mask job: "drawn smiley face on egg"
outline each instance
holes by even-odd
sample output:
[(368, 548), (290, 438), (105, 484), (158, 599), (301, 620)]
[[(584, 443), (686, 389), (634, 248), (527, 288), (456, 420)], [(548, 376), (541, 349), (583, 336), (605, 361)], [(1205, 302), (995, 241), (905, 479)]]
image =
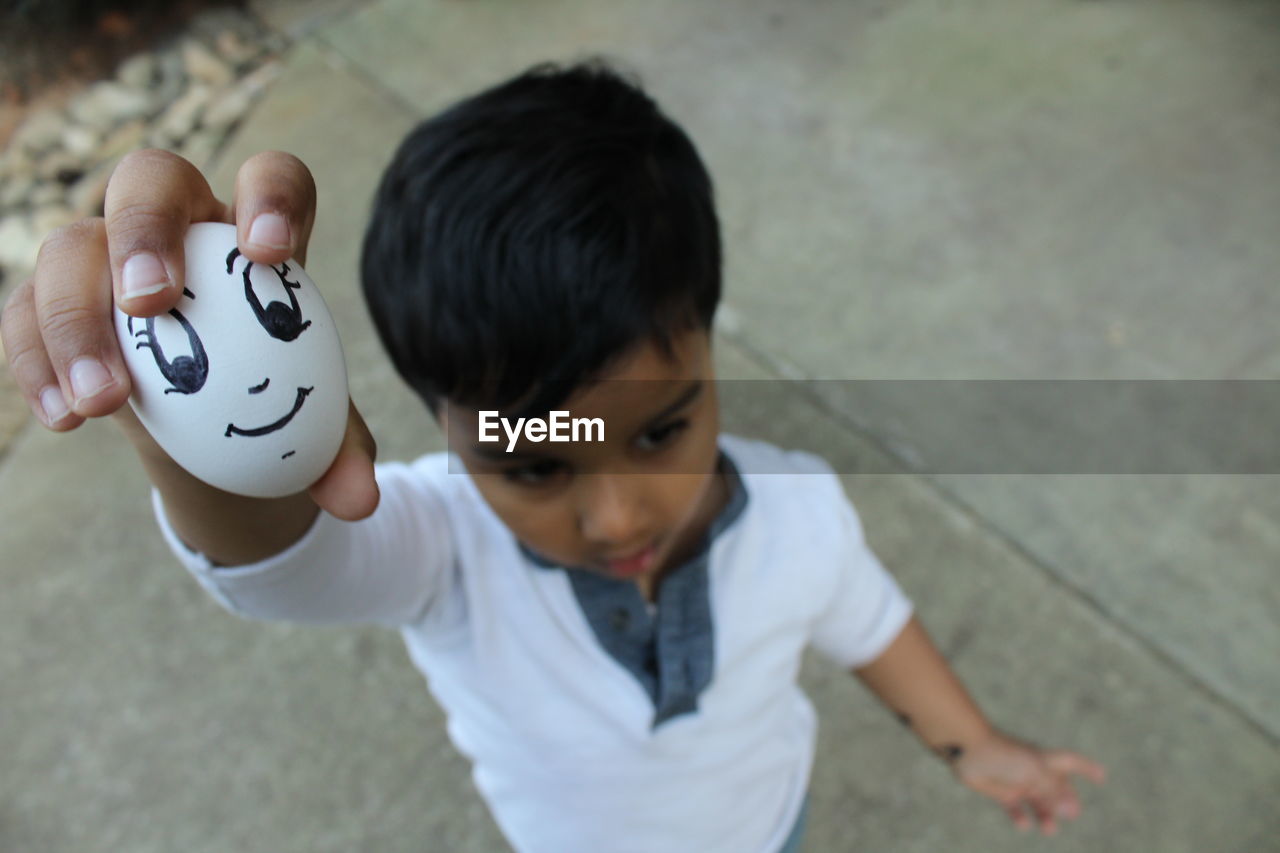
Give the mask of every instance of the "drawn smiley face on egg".
[(152, 318), (135, 318), (116, 310), (116, 331), (135, 387), (130, 403), (154, 439), (179, 464), (201, 480), (227, 491), (254, 497), (279, 497), (304, 490), (328, 469), (341, 443), (347, 421), (348, 391), (344, 359), (333, 320), (314, 283), (293, 260), (274, 266), (250, 262), (237, 251), (235, 227), (214, 222), (191, 225), (185, 238), (186, 276), (184, 295), (172, 311)]

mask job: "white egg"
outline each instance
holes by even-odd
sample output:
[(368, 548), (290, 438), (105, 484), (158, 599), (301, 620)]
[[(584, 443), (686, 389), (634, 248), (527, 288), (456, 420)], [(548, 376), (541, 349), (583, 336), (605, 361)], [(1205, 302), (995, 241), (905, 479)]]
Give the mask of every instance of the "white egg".
[(294, 260), (273, 266), (248, 262), (237, 250), (235, 227), (217, 222), (191, 225), (185, 239), (186, 267), (185, 293), (173, 310), (153, 318), (135, 318), (115, 310), (116, 329), (134, 387), (130, 404), (154, 439), (180, 465), (200, 479), (225, 491), (253, 497), (280, 497), (304, 490), (327, 470), (342, 443), (348, 412), (348, 390), (345, 363), (335, 324), (316, 286)]

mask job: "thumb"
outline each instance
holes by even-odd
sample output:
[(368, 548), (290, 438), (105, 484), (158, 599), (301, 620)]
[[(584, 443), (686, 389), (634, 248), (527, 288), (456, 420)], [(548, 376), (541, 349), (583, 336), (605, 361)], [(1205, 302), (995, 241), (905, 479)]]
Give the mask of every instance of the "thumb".
[(321, 509), (342, 520), (355, 522), (372, 514), (379, 503), (380, 495), (374, 474), (374, 462), (376, 458), (376, 443), (355, 406), (351, 402), (346, 432), (336, 457), (326, 472), (309, 489), (310, 496)]

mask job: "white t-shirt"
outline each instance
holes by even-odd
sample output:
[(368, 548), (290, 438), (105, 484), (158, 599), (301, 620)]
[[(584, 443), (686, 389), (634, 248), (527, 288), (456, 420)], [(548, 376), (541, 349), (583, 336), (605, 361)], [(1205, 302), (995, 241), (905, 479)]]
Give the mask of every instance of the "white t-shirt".
[(280, 555), (250, 566), (216, 567), (178, 542), (156, 497), (157, 514), (168, 543), (200, 583), (228, 609), (245, 617), (315, 623), (352, 622), (396, 626), (447, 716), (449, 737), (473, 763), (473, 778), (503, 832), (521, 853), (774, 853), (791, 830), (806, 793), (816, 734), (816, 715), (795, 681), (806, 644), (848, 669), (871, 662), (894, 640), (911, 615), (911, 603), (868, 548), (857, 517), (831, 467), (815, 456), (724, 435), (719, 444), (736, 466), (748, 498), (740, 516), (712, 541), (707, 562), (715, 669), (694, 710), (654, 726), (653, 700), (632, 675), (602, 648), (579, 605), (565, 571), (535, 567), (463, 473), (452, 473), (445, 453), (377, 467), (382, 502), (369, 520), (347, 524), (323, 513), (304, 538)]

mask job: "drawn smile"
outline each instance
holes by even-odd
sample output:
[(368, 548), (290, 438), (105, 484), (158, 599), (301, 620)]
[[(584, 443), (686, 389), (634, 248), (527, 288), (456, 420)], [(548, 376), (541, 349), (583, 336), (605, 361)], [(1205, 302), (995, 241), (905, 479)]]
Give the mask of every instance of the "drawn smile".
[(306, 397), (315, 387), (298, 387), (294, 407), (285, 415), (274, 422), (257, 428), (245, 429), (229, 423), (226, 429), (225, 436), (230, 438), (233, 434), (251, 437), (264, 435), (279, 430), (289, 423), (302, 407)]

